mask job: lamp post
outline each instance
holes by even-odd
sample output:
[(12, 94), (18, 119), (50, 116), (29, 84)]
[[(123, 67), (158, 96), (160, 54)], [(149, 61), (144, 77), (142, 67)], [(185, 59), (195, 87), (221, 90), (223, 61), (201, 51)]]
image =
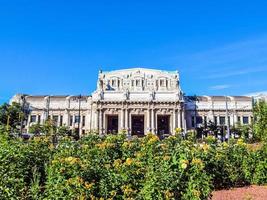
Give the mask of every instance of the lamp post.
[(226, 119), (227, 131), (228, 141), (230, 141), (230, 129), (228, 117), (228, 105), (227, 96), (225, 96), (226, 110)]
[(22, 114), (20, 124), (20, 135), (18, 136), (21, 136), (23, 132), (23, 124), (24, 120), (25, 108), (25, 99), (26, 101), (25, 96), (26, 95), (22, 95), (21, 97), (22, 103)]
[(76, 133), (77, 135), (76, 136), (78, 140), (80, 137), (80, 123), (81, 119), (80, 121), (81, 115), (81, 101), (83, 100), (87, 101), (86, 100), (81, 94), (77, 96), (72, 99), (78, 101), (78, 132)]

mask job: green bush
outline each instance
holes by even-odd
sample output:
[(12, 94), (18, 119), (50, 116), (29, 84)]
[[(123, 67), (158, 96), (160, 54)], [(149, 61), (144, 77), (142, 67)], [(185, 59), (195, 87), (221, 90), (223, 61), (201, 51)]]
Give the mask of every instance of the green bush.
[(55, 149), (50, 137), (36, 137), (28, 142), (17, 139), (11, 139), (5, 135), (1, 135), (0, 154), (0, 174), (2, 178), (0, 182), (0, 196), (6, 199), (132, 199), (209, 199), (212, 189), (226, 188), (250, 184), (267, 184), (267, 146), (261, 144), (254, 146), (248, 145), (241, 140), (220, 143), (213, 137), (208, 137), (204, 143), (196, 143), (190, 138), (183, 140), (179, 134), (160, 140), (157, 136), (150, 134), (143, 138), (133, 138), (129, 141), (124, 134), (101, 137), (92, 133), (76, 142), (70, 137), (63, 137)]

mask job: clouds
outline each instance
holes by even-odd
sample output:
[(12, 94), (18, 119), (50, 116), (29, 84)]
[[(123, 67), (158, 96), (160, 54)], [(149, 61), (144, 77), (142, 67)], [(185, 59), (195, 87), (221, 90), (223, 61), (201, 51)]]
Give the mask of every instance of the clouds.
[(210, 86), (209, 89), (214, 90), (223, 90), (231, 87), (231, 85), (223, 84), (225, 85), (218, 85)]
[[(263, 35), (259, 37), (252, 37), (248, 39), (232, 42), (224, 45), (190, 54), (179, 57), (184, 61), (181, 61), (188, 66), (182, 70), (190, 78), (187, 78), (188, 82), (192, 83), (191, 87), (194, 93), (211, 94), (217, 95), (232, 94), (240, 95), (255, 91), (263, 91), (267, 90), (267, 35)], [(197, 82), (199, 84), (192, 84)], [(184, 83), (185, 85), (189, 83)]]

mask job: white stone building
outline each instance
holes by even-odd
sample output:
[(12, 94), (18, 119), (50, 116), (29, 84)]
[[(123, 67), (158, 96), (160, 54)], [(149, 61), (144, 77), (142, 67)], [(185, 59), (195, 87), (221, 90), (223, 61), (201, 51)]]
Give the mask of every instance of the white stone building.
[(204, 126), (210, 121), (214, 122), (219, 125), (224, 125), (229, 122), (231, 126), (238, 122), (245, 124), (251, 123), (252, 115), (252, 98), (243, 96), (199, 96), (195, 97), (185, 96), (180, 88), (179, 71), (167, 71), (138, 68), (131, 68), (133, 69), (118, 70), (107, 72), (100, 71), (98, 75), (97, 88), (90, 96), (50, 96), (15, 95), (10, 101), (22, 102), (22, 96), (24, 96), (30, 111), (26, 127), (27, 130), (33, 123), (43, 123), (49, 116), (59, 126), (65, 125), (78, 132), (82, 135), (92, 131), (102, 134), (115, 133), (124, 130), (130, 135), (136, 135), (141, 136), (151, 132), (158, 135), (164, 135), (173, 134), (176, 128), (181, 128), (185, 130), (193, 129), (200, 126)]

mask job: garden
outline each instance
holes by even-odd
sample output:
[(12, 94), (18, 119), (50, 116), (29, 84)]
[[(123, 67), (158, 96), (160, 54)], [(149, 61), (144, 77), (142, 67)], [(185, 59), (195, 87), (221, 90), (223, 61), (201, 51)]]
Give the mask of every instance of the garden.
[(39, 136), (26, 141), (19, 138), (11, 138), (8, 134), (2, 133), (0, 147), (0, 173), (1, 177), (0, 186), (0, 195), (2, 199), (206, 199), (210, 198), (213, 190), (253, 184), (262, 185), (267, 184), (267, 143), (247, 144), (241, 139), (227, 142), (219, 142), (212, 136), (207, 137), (205, 141), (196, 143), (190, 139), (182, 139), (180, 135), (172, 136), (160, 141), (157, 136), (150, 134), (143, 138), (134, 138), (130, 140), (124, 134), (112, 135), (101, 137), (94, 134), (90, 134), (77, 141), (69, 137), (62, 137), (57, 145), (53, 144), (51, 136)]
[(28, 140), (12, 135), (11, 131), (19, 128), (18, 124), (22, 116), (17, 114), (18, 105), (12, 108), (2, 106), (2, 110), (10, 109), (7, 116), (0, 112), (0, 177), (0, 199), (102, 199), (194, 199), (211, 199), (213, 192), (218, 190), (253, 185), (267, 185), (267, 152), (266, 133), (267, 105), (262, 103), (255, 111), (256, 120), (253, 126), (254, 133), (252, 139), (246, 138), (244, 133), (239, 139), (233, 139), (223, 142), (212, 135), (209, 135), (200, 141), (193, 132), (188, 132), (185, 138), (178, 130), (176, 134), (161, 140), (156, 135), (149, 133), (143, 138), (134, 137), (129, 139), (126, 134), (122, 132), (115, 135), (109, 135), (101, 136), (94, 133), (90, 133), (78, 140), (73, 137), (65, 127), (56, 127), (48, 121), (43, 127), (35, 126), (33, 130), (41, 128), (46, 131), (45, 135), (36, 134)]

